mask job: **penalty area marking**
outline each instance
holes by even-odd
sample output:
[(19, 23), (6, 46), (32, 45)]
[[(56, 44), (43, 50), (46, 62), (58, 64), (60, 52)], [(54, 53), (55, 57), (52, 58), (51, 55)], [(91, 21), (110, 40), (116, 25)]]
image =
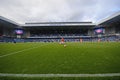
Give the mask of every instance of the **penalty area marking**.
[(43, 45), (35, 47), (25, 49), (18, 51), (7, 54), (0, 56), (0, 58), (4, 57), (15, 54), (26, 51), (28, 51), (35, 48), (41, 47), (49, 44), (44, 44), (46, 45)]
[(5, 77), (109, 77), (120, 76), (120, 73), (105, 73), (101, 74), (103, 73), (93, 74), (16, 74), (4, 73), (0, 73), (0, 76)]

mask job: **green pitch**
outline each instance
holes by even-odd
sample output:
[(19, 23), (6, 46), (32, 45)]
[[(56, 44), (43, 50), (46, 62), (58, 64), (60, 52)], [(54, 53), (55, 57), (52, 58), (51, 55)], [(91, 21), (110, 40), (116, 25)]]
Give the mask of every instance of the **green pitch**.
[[(103, 42), (97, 43), (88, 42), (84, 43), (74, 42), (70, 42), (68, 43), (64, 43), (66, 44), (66, 48), (65, 46), (58, 43), (15, 43), (17, 44), (11, 43), (0, 43), (0, 73), (7, 73), (33, 74), (75, 74), (82, 74), (88, 73), (92, 74), (99, 73), (120, 73), (120, 43), (118, 42)], [(88, 78), (84, 80), (89, 80), (89, 78)], [(98, 77), (97, 79), (94, 80), (98, 80)], [(1, 77), (0, 78), (4, 78), (3, 79), (5, 78)], [(58, 77), (57, 80), (59, 80)]]

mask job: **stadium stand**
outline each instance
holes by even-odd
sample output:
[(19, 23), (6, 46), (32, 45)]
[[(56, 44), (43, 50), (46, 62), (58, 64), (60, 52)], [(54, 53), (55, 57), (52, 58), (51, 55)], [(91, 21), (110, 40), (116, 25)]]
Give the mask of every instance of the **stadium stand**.
[(32, 23), (26, 23), (22, 25), (8, 19), (1, 16), (0, 17), (0, 42), (15, 42), (13, 41), (20, 42), (59, 42), (62, 37), (64, 37), (65, 41), (69, 42), (70, 41), (80, 41), (80, 39), (83, 39), (83, 41), (98, 41), (99, 38), (102, 41), (120, 41), (120, 26), (119, 28), (120, 22), (120, 12), (118, 12), (103, 20), (102, 20), (96, 24), (91, 22), (46, 22), (38, 23), (40, 22)]

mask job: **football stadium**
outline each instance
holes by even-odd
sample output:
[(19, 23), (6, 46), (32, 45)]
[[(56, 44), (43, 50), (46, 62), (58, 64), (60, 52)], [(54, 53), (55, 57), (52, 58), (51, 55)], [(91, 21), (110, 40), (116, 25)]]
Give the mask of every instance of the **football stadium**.
[(2, 16), (0, 16), (0, 80), (54, 80), (120, 80), (120, 26), (120, 12), (118, 12), (102, 20), (97, 23), (87, 22), (35, 22), (31, 23), (19, 24), (18, 23), (6, 18)]

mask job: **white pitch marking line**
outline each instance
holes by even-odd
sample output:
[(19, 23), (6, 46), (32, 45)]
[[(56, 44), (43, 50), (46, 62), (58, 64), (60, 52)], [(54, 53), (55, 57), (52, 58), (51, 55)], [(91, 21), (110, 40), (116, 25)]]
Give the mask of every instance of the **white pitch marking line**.
[[(42, 45), (40, 46), (34, 47), (26, 49), (21, 50), (16, 52), (14, 52), (4, 55), (0, 56), (0, 58), (4, 57), (15, 54), (25, 51), (26, 51), (36, 48), (41, 47), (46, 45)], [(47, 43), (47, 45), (48, 45), (48, 44)]]
[(7, 77), (107, 77), (120, 76), (120, 73), (105, 73), (101, 74), (103, 73), (93, 74), (16, 74), (4, 73), (0, 73), (0, 76)]

